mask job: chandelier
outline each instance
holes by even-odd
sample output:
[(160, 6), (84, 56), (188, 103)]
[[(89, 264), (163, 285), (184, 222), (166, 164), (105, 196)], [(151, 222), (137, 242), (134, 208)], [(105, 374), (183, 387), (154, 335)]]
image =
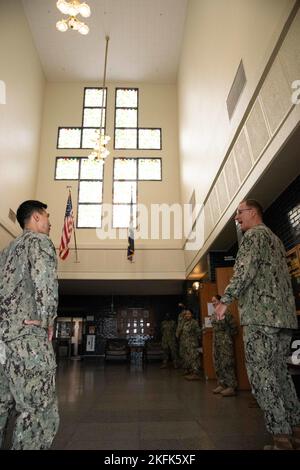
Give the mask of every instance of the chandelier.
[(84, 35), (88, 34), (89, 28), (84, 22), (77, 19), (76, 16), (79, 14), (85, 18), (89, 17), (91, 13), (89, 5), (86, 3), (81, 3), (77, 0), (68, 1), (64, 0), (58, 0), (56, 4), (58, 9), (65, 15), (69, 15), (67, 19), (62, 19), (56, 23), (56, 27), (60, 32), (64, 32), (69, 29), (77, 31), (81, 34)]
[(111, 139), (108, 135), (105, 135), (105, 130), (104, 126), (103, 117), (105, 101), (105, 92), (106, 78), (107, 60), (108, 48), (109, 36), (106, 36), (106, 44), (105, 53), (104, 68), (102, 90), (102, 102), (100, 123), (100, 127), (98, 131), (94, 148), (87, 158), (92, 161), (98, 161), (104, 165), (105, 160), (110, 153), (107, 149), (106, 146)]

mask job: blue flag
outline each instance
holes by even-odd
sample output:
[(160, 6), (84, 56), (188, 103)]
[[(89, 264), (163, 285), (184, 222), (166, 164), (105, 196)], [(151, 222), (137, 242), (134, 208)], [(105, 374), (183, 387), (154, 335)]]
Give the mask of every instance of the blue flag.
[(133, 262), (134, 250), (134, 229), (133, 210), (133, 195), (131, 190), (131, 195), (130, 212), (130, 216), (128, 232), (128, 242), (127, 255), (127, 259), (132, 262)]

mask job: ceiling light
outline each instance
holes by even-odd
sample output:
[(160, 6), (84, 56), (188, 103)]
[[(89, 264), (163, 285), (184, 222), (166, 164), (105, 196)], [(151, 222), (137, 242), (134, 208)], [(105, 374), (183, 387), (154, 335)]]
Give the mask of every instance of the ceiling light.
[(68, 25), (66, 21), (67, 20), (61, 20), (56, 23), (56, 27), (60, 32), (64, 32), (67, 31), (68, 27)]
[(86, 18), (90, 16), (91, 12), (89, 5), (85, 2), (81, 3), (77, 0), (73, 0), (69, 2), (65, 0), (58, 0), (56, 4), (58, 9), (64, 14), (71, 16), (75, 16), (78, 14)]
[(89, 17), (91, 13), (91, 11), (89, 5), (85, 3), (83, 3), (79, 5), (78, 9), (80, 14), (85, 18)]
[(85, 35), (89, 33), (89, 28), (84, 22), (77, 19), (76, 16), (79, 14), (85, 18), (90, 17), (91, 11), (89, 6), (86, 2), (81, 3), (77, 0), (73, 0), (69, 2), (65, 0), (58, 0), (56, 4), (58, 9), (64, 14), (70, 16), (66, 19), (62, 19), (56, 23), (56, 27), (60, 32), (64, 32), (69, 29), (78, 31), (80, 34)]

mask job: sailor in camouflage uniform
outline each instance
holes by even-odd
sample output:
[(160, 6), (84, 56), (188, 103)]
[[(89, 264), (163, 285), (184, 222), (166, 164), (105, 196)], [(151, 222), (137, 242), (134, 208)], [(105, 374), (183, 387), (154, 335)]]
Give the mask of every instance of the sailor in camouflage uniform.
[(185, 312), (185, 306), (183, 303), (179, 303), (178, 306), (181, 310), (178, 316), (177, 321), (176, 336), (178, 343), (179, 354), (180, 366), (184, 368), (183, 359), (183, 355), (181, 339), (182, 327), (184, 322)]
[(273, 435), (273, 449), (285, 449), (300, 448), (300, 407), (292, 379), (287, 369), (287, 359), (290, 354), (290, 345), (293, 329), (297, 329), (297, 319), (294, 299), (284, 246), (277, 236), (267, 227), (262, 222), (262, 208), (257, 201), (249, 199), (240, 202), (235, 219), (239, 223), (244, 235), (236, 259), (233, 276), (222, 297), (221, 302), (216, 308), (217, 317), (222, 319), (227, 307), (234, 299), (238, 299), (244, 339), (246, 366), (253, 393), (260, 407), (264, 413), (267, 430)]
[(170, 314), (167, 313), (164, 320), (162, 321), (161, 326), (162, 339), (161, 343), (164, 352), (163, 361), (161, 368), (166, 368), (168, 362), (170, 356), (173, 363), (174, 368), (178, 368), (178, 360), (177, 345), (175, 333), (176, 333), (176, 322), (170, 318)]
[(185, 312), (184, 320), (182, 324), (181, 339), (180, 343), (181, 347), (181, 351), (183, 363), (183, 367), (186, 372), (185, 379), (190, 380), (200, 380), (200, 364), (199, 339), (202, 331), (197, 321), (193, 317), (192, 311), (190, 309), (186, 309)]
[[(215, 313), (212, 313), (211, 320), (213, 331), (213, 350), (214, 366), (218, 382), (218, 386), (213, 391), (213, 393), (218, 394), (220, 393), (223, 397), (227, 397), (234, 396), (237, 385), (235, 370), (235, 364), (233, 344), (233, 336), (237, 334), (237, 326), (235, 321), (231, 312), (227, 309), (223, 320), (218, 320)], [(215, 308), (220, 303), (221, 296), (217, 295), (212, 298), (212, 303)]]
[(37, 201), (25, 201), (17, 210), (17, 219), (23, 229), (23, 234), (11, 243), (0, 255), (1, 278), (0, 283), (0, 338), (4, 353), (1, 358), (0, 371), (0, 448), (3, 443), (9, 415), (14, 406), (17, 414), (12, 443), (12, 449), (21, 450), (26, 449), (49, 449), (57, 431), (59, 421), (55, 385), (56, 362), (51, 342), (53, 333), (53, 325), (57, 312), (58, 292), (56, 268), (57, 262), (55, 249), (48, 236), (50, 228), (49, 215), (46, 211), (47, 205)]

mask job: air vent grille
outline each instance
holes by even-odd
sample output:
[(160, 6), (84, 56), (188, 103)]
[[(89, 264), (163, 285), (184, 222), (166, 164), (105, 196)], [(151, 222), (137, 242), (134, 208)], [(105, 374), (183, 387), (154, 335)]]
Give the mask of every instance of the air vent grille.
[(244, 88), (246, 83), (246, 77), (244, 68), (242, 60), (241, 61), (239, 65), (232, 85), (226, 101), (229, 119), (231, 119), (239, 99)]
[(9, 209), (9, 213), (8, 216), (10, 220), (14, 223), (16, 222), (16, 216), (15, 212), (11, 209)]

